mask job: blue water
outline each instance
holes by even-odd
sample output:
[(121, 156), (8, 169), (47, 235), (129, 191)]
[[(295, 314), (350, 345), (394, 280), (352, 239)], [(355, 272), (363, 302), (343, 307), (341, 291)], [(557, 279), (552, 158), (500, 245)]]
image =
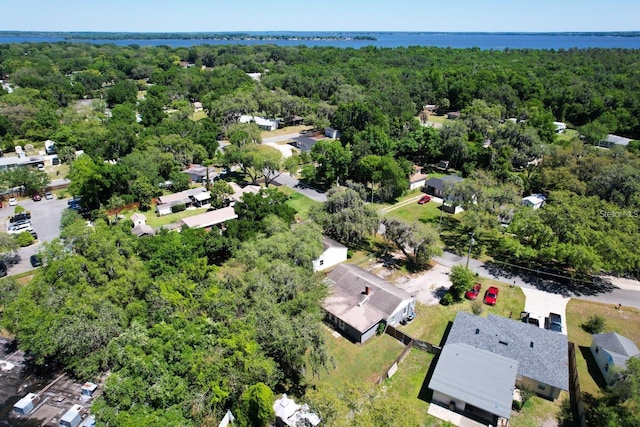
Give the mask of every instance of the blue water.
[[(252, 45), (274, 44), (281, 46), (330, 46), (344, 48), (359, 48), (367, 46), (374, 46), (382, 48), (391, 48), (413, 46), (426, 46), (458, 48), (470, 48), (475, 47), (485, 50), (521, 49), (526, 48), (532, 49), (613, 48), (640, 49), (640, 37), (624, 37), (616, 35), (599, 35), (545, 34), (465, 33), (410, 33), (404, 32), (318, 33), (284, 32), (267, 33), (247, 32), (253, 35), (267, 35), (316, 36), (320, 38), (324, 36), (339, 36), (347, 38), (359, 35), (369, 35), (378, 40), (315, 40), (211, 40), (189, 39), (156, 39), (142, 40), (134, 39), (112, 40), (71, 40), (75, 42), (87, 42), (97, 44), (112, 44), (123, 46), (134, 44), (142, 46), (151, 46), (166, 45), (174, 47), (187, 47), (204, 44), (217, 45), (231, 44)], [(65, 41), (62, 37), (0, 36), (0, 43), (41, 42), (52, 42)]]

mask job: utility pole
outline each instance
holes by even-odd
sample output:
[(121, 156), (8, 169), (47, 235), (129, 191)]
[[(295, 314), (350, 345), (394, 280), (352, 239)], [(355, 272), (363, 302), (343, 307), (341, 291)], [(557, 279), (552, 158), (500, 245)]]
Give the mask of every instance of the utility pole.
[(470, 257), (471, 252), (474, 242), (474, 238), (475, 232), (472, 232), (471, 235), (469, 249), (467, 258), (466, 267), (468, 270)]

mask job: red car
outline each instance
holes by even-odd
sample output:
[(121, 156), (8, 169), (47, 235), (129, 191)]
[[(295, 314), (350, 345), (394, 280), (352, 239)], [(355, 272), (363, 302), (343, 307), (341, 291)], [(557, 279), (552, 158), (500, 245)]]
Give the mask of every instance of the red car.
[(418, 204), (424, 204), (430, 202), (431, 198), (429, 195), (424, 195), (418, 200)]
[(481, 289), (481, 284), (479, 283), (475, 283), (473, 287), (467, 291), (465, 295), (467, 299), (474, 300), (476, 299)]
[(484, 303), (490, 305), (494, 305), (496, 304), (499, 291), (498, 288), (492, 286), (485, 292), (484, 299)]

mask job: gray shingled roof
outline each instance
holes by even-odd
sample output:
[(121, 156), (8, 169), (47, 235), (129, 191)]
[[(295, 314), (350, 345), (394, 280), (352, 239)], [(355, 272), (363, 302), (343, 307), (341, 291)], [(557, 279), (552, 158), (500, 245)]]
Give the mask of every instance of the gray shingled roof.
[[(403, 302), (413, 299), (413, 297), (405, 291), (390, 284), (383, 279), (353, 265), (340, 264), (327, 275), (328, 282), (332, 285), (329, 296), (325, 299), (323, 306), (328, 312), (333, 314), (361, 332), (368, 330), (371, 326), (383, 320), (387, 320)], [(367, 286), (370, 290), (369, 295), (364, 294)]]
[(568, 341), (565, 335), (539, 328), (534, 328), (527, 324), (521, 322), (490, 314), (485, 318), (462, 312), (458, 312), (446, 341), (446, 345), (453, 343), (464, 343), (519, 361), (518, 374), (563, 390), (568, 390)]
[(601, 348), (607, 351), (611, 355), (615, 365), (621, 367), (625, 367), (627, 360), (631, 357), (640, 355), (640, 351), (637, 347), (634, 342), (627, 338), (614, 332), (592, 335), (593, 341)]
[(513, 392), (518, 366), (518, 361), (462, 343), (454, 343), (445, 345), (440, 355), (430, 383), (429, 388), (466, 402), (489, 413), (510, 419)]
[(439, 190), (444, 190), (445, 183), (449, 182), (451, 183), (455, 183), (465, 180), (457, 175), (447, 175), (442, 177), (434, 177), (427, 180), (425, 184), (426, 187), (432, 187)]

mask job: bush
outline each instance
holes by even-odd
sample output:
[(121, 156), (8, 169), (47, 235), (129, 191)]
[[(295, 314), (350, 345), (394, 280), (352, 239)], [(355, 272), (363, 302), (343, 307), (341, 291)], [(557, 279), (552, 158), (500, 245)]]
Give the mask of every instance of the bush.
[(24, 212), (25, 212), (25, 208), (24, 207), (20, 205), (16, 205), (14, 209), (14, 213), (17, 214)]
[(479, 315), (483, 312), (483, 308), (484, 308), (482, 300), (478, 298), (479, 299), (474, 300), (472, 304), (472, 310), (473, 314), (478, 315)]
[(184, 204), (178, 204), (173, 206), (172, 207), (171, 209), (173, 213), (175, 213), (180, 212), (186, 210), (186, 205)]
[(593, 334), (599, 334), (604, 330), (605, 326), (605, 319), (598, 315), (592, 315), (588, 320), (580, 326), (587, 332)]
[(454, 303), (454, 299), (452, 295), (450, 293), (446, 293), (440, 301), (441, 305), (445, 305), (446, 306), (450, 305)]
[(35, 239), (34, 238), (29, 232), (24, 232), (17, 234), (15, 237), (16, 241), (20, 247), (24, 247), (29, 246), (33, 243)]
[(378, 324), (377, 331), (377, 335), (382, 335), (385, 333), (386, 327), (387, 326), (386, 322), (382, 322)]
[(472, 286), (473, 281), (475, 277), (472, 271), (467, 268), (460, 265), (456, 265), (451, 269), (450, 278), (452, 285), (449, 289), (448, 294), (451, 294), (453, 302), (458, 302), (462, 300), (465, 292)]

